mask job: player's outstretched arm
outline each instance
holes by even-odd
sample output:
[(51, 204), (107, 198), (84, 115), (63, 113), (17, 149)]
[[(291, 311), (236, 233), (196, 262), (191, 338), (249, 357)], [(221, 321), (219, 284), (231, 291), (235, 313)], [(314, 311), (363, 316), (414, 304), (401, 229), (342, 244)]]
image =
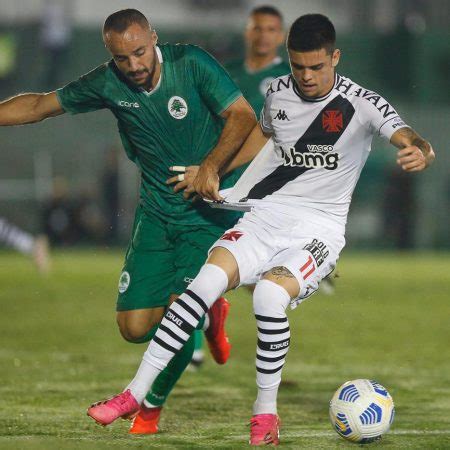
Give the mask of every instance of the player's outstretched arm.
[(435, 155), (430, 143), (425, 140), (412, 129), (407, 126), (396, 131), (391, 137), (390, 142), (395, 146), (400, 149), (397, 154), (397, 162), (405, 171), (410, 172), (421, 171), (427, 168), (435, 159)]
[[(264, 134), (258, 122), (238, 152), (228, 164), (224, 166), (220, 172), (221, 176), (253, 160), (256, 156), (264, 147), (272, 135)], [(184, 190), (183, 194), (186, 199), (195, 193), (194, 182), (199, 170), (199, 166), (174, 166), (169, 168), (169, 170), (178, 174), (168, 179), (165, 183), (174, 185), (174, 192), (178, 192)]]
[(55, 92), (49, 93), (31, 93), (19, 94), (0, 103), (0, 126), (22, 125), (41, 121), (49, 117), (53, 117), (65, 113), (58, 100)]
[(243, 145), (238, 152), (233, 158), (224, 168), (221, 173), (226, 174), (237, 168), (253, 160), (256, 156), (262, 149), (268, 141), (272, 135), (266, 134), (263, 132), (259, 123), (257, 123)]
[(221, 200), (219, 193), (219, 174), (223, 168), (234, 156), (252, 130), (256, 122), (255, 113), (245, 99), (241, 96), (221, 114), (225, 120), (225, 125), (218, 142), (216, 146), (201, 164), (196, 178), (194, 184), (195, 191), (201, 196), (213, 200)]

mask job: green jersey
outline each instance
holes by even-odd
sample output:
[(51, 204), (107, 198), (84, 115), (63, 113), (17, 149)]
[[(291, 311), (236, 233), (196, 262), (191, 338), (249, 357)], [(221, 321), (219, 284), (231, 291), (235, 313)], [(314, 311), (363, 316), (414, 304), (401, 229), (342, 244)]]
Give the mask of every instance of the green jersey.
[(252, 71), (247, 68), (243, 60), (236, 61), (225, 65), (227, 70), (242, 92), (247, 101), (249, 102), (258, 117), (264, 105), (265, 95), (269, 85), (274, 79), (280, 76), (290, 73), (290, 66), (279, 57), (276, 57), (271, 64), (257, 71)]
[[(202, 225), (221, 222), (223, 226), (236, 215), (230, 212), (213, 210), (202, 202), (191, 203), (184, 200), (181, 193), (173, 193), (173, 186), (167, 185), (165, 180), (174, 175), (168, 168), (174, 165), (199, 165), (216, 144), (224, 126), (224, 121), (219, 115), (242, 95), (240, 91), (220, 64), (206, 52), (193, 45), (174, 45), (164, 44), (156, 47), (156, 52), (161, 65), (161, 75), (158, 83), (150, 93), (127, 82), (112, 60), (56, 91), (63, 110), (73, 114), (88, 112), (105, 108), (110, 109), (117, 119), (120, 136), (128, 157), (140, 167), (142, 178), (140, 200), (143, 210), (148, 213), (155, 214), (167, 222), (188, 225)], [(227, 187), (226, 180), (221, 187)]]
[[(272, 81), (279, 76), (284, 75), (290, 72), (290, 68), (288, 64), (283, 61), (280, 57), (276, 57), (271, 64), (257, 71), (252, 71), (247, 68), (244, 60), (240, 60), (228, 63), (225, 67), (242, 92), (245, 98), (250, 104), (258, 117), (263, 108), (267, 89)], [(230, 183), (234, 185), (248, 166), (248, 163), (234, 170), (229, 176)]]

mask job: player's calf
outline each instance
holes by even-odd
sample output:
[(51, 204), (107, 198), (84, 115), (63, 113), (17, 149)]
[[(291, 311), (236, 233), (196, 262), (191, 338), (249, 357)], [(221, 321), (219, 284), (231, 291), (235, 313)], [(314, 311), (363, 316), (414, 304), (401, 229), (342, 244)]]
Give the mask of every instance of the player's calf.
[(271, 281), (263, 279), (256, 286), (253, 298), (254, 313), (257, 322), (258, 336), (256, 354), (256, 380), (258, 388), (257, 398), (254, 407), (254, 414), (277, 414), (277, 398), (278, 388), (281, 381), (281, 375), (290, 342), (290, 329), (285, 310), (290, 301), (290, 296), (284, 288)]
[[(210, 264), (205, 264), (194, 281), (190, 284), (188, 289), (173, 303), (167, 311), (154, 337), (151, 341), (135, 376), (125, 392), (111, 399), (92, 406), (88, 411), (88, 415), (104, 425), (108, 424), (115, 420), (128, 414), (128, 408), (134, 414), (138, 409), (156, 378), (188, 340), (202, 318), (218, 297), (224, 292), (228, 285), (228, 278), (226, 274), (220, 267)], [(128, 391), (133, 401), (129, 401), (130, 405), (122, 407), (122, 403), (126, 403), (124, 396)]]

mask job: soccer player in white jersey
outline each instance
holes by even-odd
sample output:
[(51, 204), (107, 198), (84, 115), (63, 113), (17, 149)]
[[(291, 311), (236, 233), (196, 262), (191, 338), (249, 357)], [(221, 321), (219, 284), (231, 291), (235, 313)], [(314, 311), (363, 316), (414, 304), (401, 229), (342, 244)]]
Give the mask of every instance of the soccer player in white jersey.
[[(373, 135), (380, 134), (398, 148), (397, 163), (407, 172), (422, 171), (431, 164), (435, 156), (430, 144), (404, 123), (392, 106), (379, 95), (334, 72), (340, 57), (340, 51), (335, 48), (335, 29), (327, 17), (317, 14), (299, 17), (291, 27), (287, 42), (292, 74), (275, 79), (269, 88), (260, 121), (235, 158), (223, 171), (253, 158), (272, 136), (275, 143), (274, 154), (255, 159), (239, 181), (248, 184), (243, 202), (253, 205), (251, 210), (213, 245), (206, 263), (189, 287), (169, 308), (146, 352), (136, 375), (124, 392), (109, 400), (92, 406), (88, 411), (89, 415), (104, 425), (118, 418), (135, 414), (154, 379), (184, 344), (214, 301), (226, 291), (241, 285), (256, 283), (253, 299), (258, 338), (256, 353), (256, 377), (258, 392), (251, 421), (250, 445), (279, 444), (279, 419), (277, 413), (277, 394), (283, 366), (290, 344), (289, 324), (285, 311), (289, 305), (293, 308), (317, 290), (319, 282), (333, 269), (345, 242), (344, 235), (346, 220), (353, 190), (370, 151)], [(207, 196), (206, 189), (197, 178), (193, 184), (200, 195)], [(221, 200), (217, 195), (208, 197), (213, 200)]]

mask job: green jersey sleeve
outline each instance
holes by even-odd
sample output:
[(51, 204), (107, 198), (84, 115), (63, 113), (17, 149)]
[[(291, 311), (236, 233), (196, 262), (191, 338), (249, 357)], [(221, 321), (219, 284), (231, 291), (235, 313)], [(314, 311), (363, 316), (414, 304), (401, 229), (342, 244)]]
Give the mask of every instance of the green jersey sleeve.
[(77, 80), (71, 82), (65, 86), (56, 90), (57, 97), (63, 109), (67, 112), (74, 114), (83, 113), (102, 109), (106, 107), (103, 94), (102, 95), (106, 79), (105, 73), (107, 69), (105, 64), (82, 76)]
[(195, 79), (196, 85), (204, 102), (211, 111), (217, 115), (220, 115), (225, 110), (243, 94), (222, 66), (208, 53), (202, 49), (196, 46), (189, 46), (191, 62)]

